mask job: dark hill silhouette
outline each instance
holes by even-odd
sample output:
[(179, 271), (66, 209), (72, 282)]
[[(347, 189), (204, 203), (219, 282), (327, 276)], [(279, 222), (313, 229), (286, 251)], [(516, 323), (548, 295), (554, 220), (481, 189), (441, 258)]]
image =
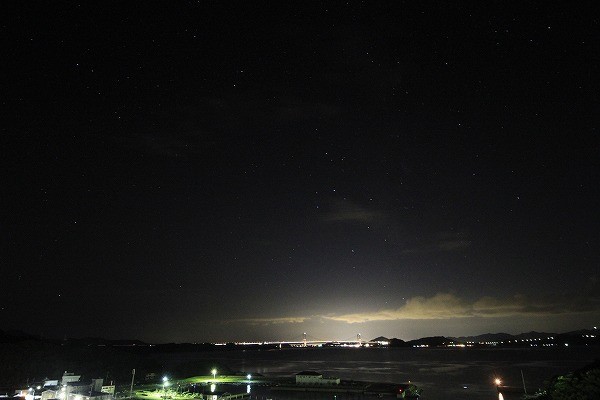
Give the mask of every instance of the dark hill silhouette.
[(432, 347), (439, 346), (449, 343), (454, 341), (452, 339), (441, 336), (435, 336), (433, 337), (426, 337), (414, 340), (408, 341), (407, 343), (412, 346), (417, 345), (424, 345)]
[(486, 333), (481, 335), (473, 336), (464, 336), (451, 338), (458, 342), (464, 343), (465, 342), (488, 342), (509, 340), (513, 339), (513, 335), (506, 333)]
[(379, 336), (379, 337), (372, 339), (371, 342), (379, 342), (384, 341), (388, 341), (391, 340), (387, 338), (382, 336)]

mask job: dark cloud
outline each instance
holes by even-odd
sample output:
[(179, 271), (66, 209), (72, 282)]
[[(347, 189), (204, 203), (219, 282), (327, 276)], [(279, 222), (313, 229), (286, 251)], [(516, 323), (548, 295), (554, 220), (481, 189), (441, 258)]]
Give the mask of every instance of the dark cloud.
[(434, 241), (428, 242), (415, 246), (407, 248), (403, 250), (403, 254), (422, 253), (450, 252), (468, 249), (472, 245), (472, 241), (465, 238), (463, 234), (459, 233), (449, 234), (437, 235), (441, 237)]
[(349, 200), (336, 199), (332, 202), (330, 211), (323, 216), (323, 220), (327, 222), (337, 222), (360, 223), (373, 223), (379, 221), (384, 215), (382, 212), (365, 207), (363, 207), (356, 203)]
[(333, 320), (351, 323), (361, 323), (375, 321), (414, 320), (472, 318), (476, 317), (485, 318), (495, 318), (524, 316), (537, 317), (566, 314), (596, 312), (600, 310), (600, 297), (583, 297), (579, 296), (541, 299), (533, 300), (521, 295), (503, 299), (488, 296), (473, 300), (468, 300), (450, 293), (439, 293), (431, 297), (416, 297), (408, 299), (404, 306), (394, 309), (383, 309), (376, 311), (369, 311), (325, 317)]

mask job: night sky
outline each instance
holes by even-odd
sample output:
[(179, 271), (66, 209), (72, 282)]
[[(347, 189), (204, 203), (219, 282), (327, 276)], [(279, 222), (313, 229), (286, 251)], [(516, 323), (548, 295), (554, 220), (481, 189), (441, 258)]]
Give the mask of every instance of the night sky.
[(50, 337), (135, 338), (157, 342), (300, 339), (304, 331), (313, 339), (373, 338), (380, 335), (405, 339), (436, 335), (463, 335), (489, 332), (566, 331), (600, 325), (599, 110), (600, 17), (592, 2), (280, 2), (168, 1), (160, 2), (57, 2), (41, 7), (35, 2), (2, 3), (2, 151), (0, 329), (17, 329)]

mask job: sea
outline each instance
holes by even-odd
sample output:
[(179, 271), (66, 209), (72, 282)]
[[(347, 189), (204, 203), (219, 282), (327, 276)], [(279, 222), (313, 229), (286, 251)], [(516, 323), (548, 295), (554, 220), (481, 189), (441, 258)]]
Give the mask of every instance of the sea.
[[(600, 358), (600, 347), (581, 347), (533, 348), (312, 348), (269, 350), (240, 350), (200, 353), (166, 354), (161, 357), (167, 368), (181, 362), (197, 360), (209, 360), (234, 370), (252, 374), (258, 373), (268, 377), (290, 377), (301, 371), (308, 370), (318, 371), (325, 376), (336, 377), (347, 380), (399, 383), (413, 383), (422, 389), (421, 400), (457, 399), (486, 400), (499, 399), (494, 380), (499, 377), (506, 386), (523, 387), (523, 382), (528, 393), (534, 393), (545, 385), (553, 376), (565, 374), (585, 366)], [(358, 395), (301, 393), (271, 391), (262, 387), (248, 388), (252, 392), (251, 398), (259, 400), (333, 399), (338, 400), (364, 398)]]

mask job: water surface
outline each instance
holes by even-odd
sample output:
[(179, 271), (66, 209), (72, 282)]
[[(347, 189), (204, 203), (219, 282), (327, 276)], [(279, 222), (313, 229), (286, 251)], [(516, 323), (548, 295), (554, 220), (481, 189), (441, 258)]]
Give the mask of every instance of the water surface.
[[(569, 372), (582, 367), (600, 358), (600, 347), (570, 347), (569, 348), (501, 349), (367, 348), (323, 348), (258, 351), (243, 351), (239, 350), (222, 352), (171, 354), (160, 356), (169, 367), (181, 362), (193, 360), (210, 360), (226, 365), (235, 370), (275, 377), (290, 376), (302, 370), (316, 370), (326, 375), (348, 380), (403, 383), (410, 381), (423, 389), (422, 400), (451, 399), (481, 400), (498, 399), (493, 382), (495, 377), (500, 377), (506, 385), (522, 386), (521, 370), (524, 376), (528, 392), (533, 392), (552, 376)], [(333, 395), (297, 394), (277, 392), (266, 393), (258, 388), (254, 392), (258, 398), (287, 399), (334, 399)], [(338, 400), (359, 397), (336, 395)]]

